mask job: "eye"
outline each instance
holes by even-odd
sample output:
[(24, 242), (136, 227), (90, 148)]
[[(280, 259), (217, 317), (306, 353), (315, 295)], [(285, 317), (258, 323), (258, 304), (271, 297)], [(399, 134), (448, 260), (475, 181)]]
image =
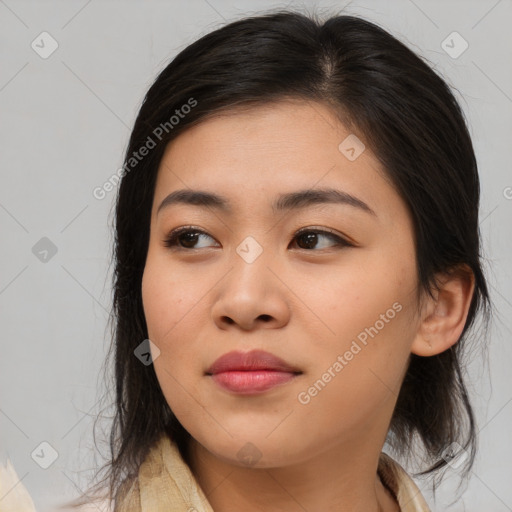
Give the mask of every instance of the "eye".
[[(331, 246), (346, 247), (353, 247), (353, 244), (333, 232), (321, 229), (314, 229), (308, 228), (300, 230), (296, 233), (293, 240), (297, 240), (302, 242), (298, 244), (300, 249), (309, 250), (316, 247), (320, 249), (326, 248), (326, 243), (321, 243), (322, 239), (329, 239), (334, 242)], [(185, 226), (174, 230), (165, 238), (164, 243), (165, 247), (181, 249), (201, 249), (209, 246), (199, 247), (196, 246), (199, 240), (209, 238), (213, 241), (213, 238), (205, 232), (192, 226)], [(320, 247), (317, 246), (320, 240)]]
[[(313, 229), (309, 228), (307, 229), (303, 229), (296, 233), (294, 240), (298, 240), (303, 242), (303, 247), (298, 248), (308, 250), (315, 247), (322, 239), (329, 239), (335, 242), (330, 246), (347, 247), (353, 247), (353, 245), (343, 238), (333, 232), (327, 230)], [(320, 243), (320, 247), (316, 248), (322, 249), (326, 248), (326, 243)]]
[(178, 249), (195, 249), (199, 247), (194, 247), (198, 240), (202, 238), (209, 238), (213, 240), (213, 238), (203, 231), (199, 229), (188, 226), (178, 228), (172, 231), (164, 241), (164, 245), (169, 248), (175, 247)]

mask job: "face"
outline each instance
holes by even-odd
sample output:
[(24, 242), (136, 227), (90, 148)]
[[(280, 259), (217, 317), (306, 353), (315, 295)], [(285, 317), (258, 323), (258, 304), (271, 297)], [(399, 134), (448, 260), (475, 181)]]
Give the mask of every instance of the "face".
[[(405, 204), (388, 180), (376, 158), (351, 135), (326, 106), (316, 103), (285, 101), (271, 105), (227, 113), (191, 127), (168, 145), (159, 169), (152, 211), (149, 246), (142, 284), (143, 305), (150, 339), (161, 351), (154, 361), (154, 369), (167, 402), (179, 421), (200, 445), (219, 458), (242, 465), (247, 451), (259, 468), (295, 464), (338, 446), (354, 451), (370, 442), (382, 446), (418, 327), (415, 314), (417, 280), (412, 220)], [(296, 373), (262, 371), (258, 372), (226, 372), (224, 381), (239, 389), (222, 387), (222, 373), (214, 377), (206, 372), (220, 356), (233, 351), (246, 352), (262, 349), (284, 360)], [(211, 202), (169, 201), (159, 208), (169, 194), (184, 189), (222, 196), (224, 206)], [(339, 191), (326, 199), (310, 193), (323, 189)], [(278, 384), (256, 390), (252, 384), (270, 381)], [(306, 192), (298, 202), (284, 196), (301, 191)], [(172, 236), (177, 228), (187, 228), (187, 232)]]

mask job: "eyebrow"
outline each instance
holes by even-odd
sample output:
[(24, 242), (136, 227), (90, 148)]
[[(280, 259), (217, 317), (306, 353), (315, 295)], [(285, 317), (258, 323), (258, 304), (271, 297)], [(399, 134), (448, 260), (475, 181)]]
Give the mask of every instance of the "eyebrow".
[[(346, 192), (331, 188), (323, 188), (321, 189), (308, 189), (282, 194), (273, 202), (271, 206), (274, 213), (304, 208), (319, 204), (339, 204), (348, 205), (359, 209), (372, 215), (377, 216), (375, 212), (362, 200)], [(227, 198), (210, 192), (198, 190), (186, 189), (181, 189), (173, 192), (163, 199), (157, 210), (157, 215), (164, 209), (175, 204), (184, 204), (216, 209), (228, 214), (232, 213), (232, 209)]]

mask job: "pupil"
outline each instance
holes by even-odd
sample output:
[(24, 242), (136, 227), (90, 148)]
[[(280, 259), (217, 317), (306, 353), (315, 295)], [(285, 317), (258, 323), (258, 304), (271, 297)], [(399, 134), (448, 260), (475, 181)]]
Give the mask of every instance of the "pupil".
[(306, 244), (305, 244), (307, 248), (311, 248), (314, 247), (317, 242), (317, 236), (319, 236), (315, 233), (308, 233), (303, 235), (302, 235), (301, 239), (306, 240)]
[(198, 235), (197, 233), (185, 233), (180, 236), (184, 237), (188, 237), (187, 238), (184, 243), (185, 246), (188, 247), (187, 243), (191, 244), (190, 245), (192, 247), (197, 240), (196, 239)]

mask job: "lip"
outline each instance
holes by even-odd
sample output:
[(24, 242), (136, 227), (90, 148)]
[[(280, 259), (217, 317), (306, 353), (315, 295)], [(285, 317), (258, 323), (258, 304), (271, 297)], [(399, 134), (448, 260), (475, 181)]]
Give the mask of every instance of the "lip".
[(232, 351), (218, 358), (206, 371), (206, 375), (211, 377), (216, 384), (223, 388), (236, 393), (245, 394), (252, 394), (264, 392), (276, 386), (289, 382), (302, 372), (282, 359), (268, 352), (260, 350), (255, 350), (248, 352)]
[(225, 354), (218, 358), (206, 371), (207, 374), (214, 375), (222, 372), (235, 371), (254, 371), (258, 370), (277, 371), (291, 373), (301, 373), (299, 369), (292, 366), (282, 359), (268, 352), (261, 350), (253, 350), (248, 352), (234, 351)]

